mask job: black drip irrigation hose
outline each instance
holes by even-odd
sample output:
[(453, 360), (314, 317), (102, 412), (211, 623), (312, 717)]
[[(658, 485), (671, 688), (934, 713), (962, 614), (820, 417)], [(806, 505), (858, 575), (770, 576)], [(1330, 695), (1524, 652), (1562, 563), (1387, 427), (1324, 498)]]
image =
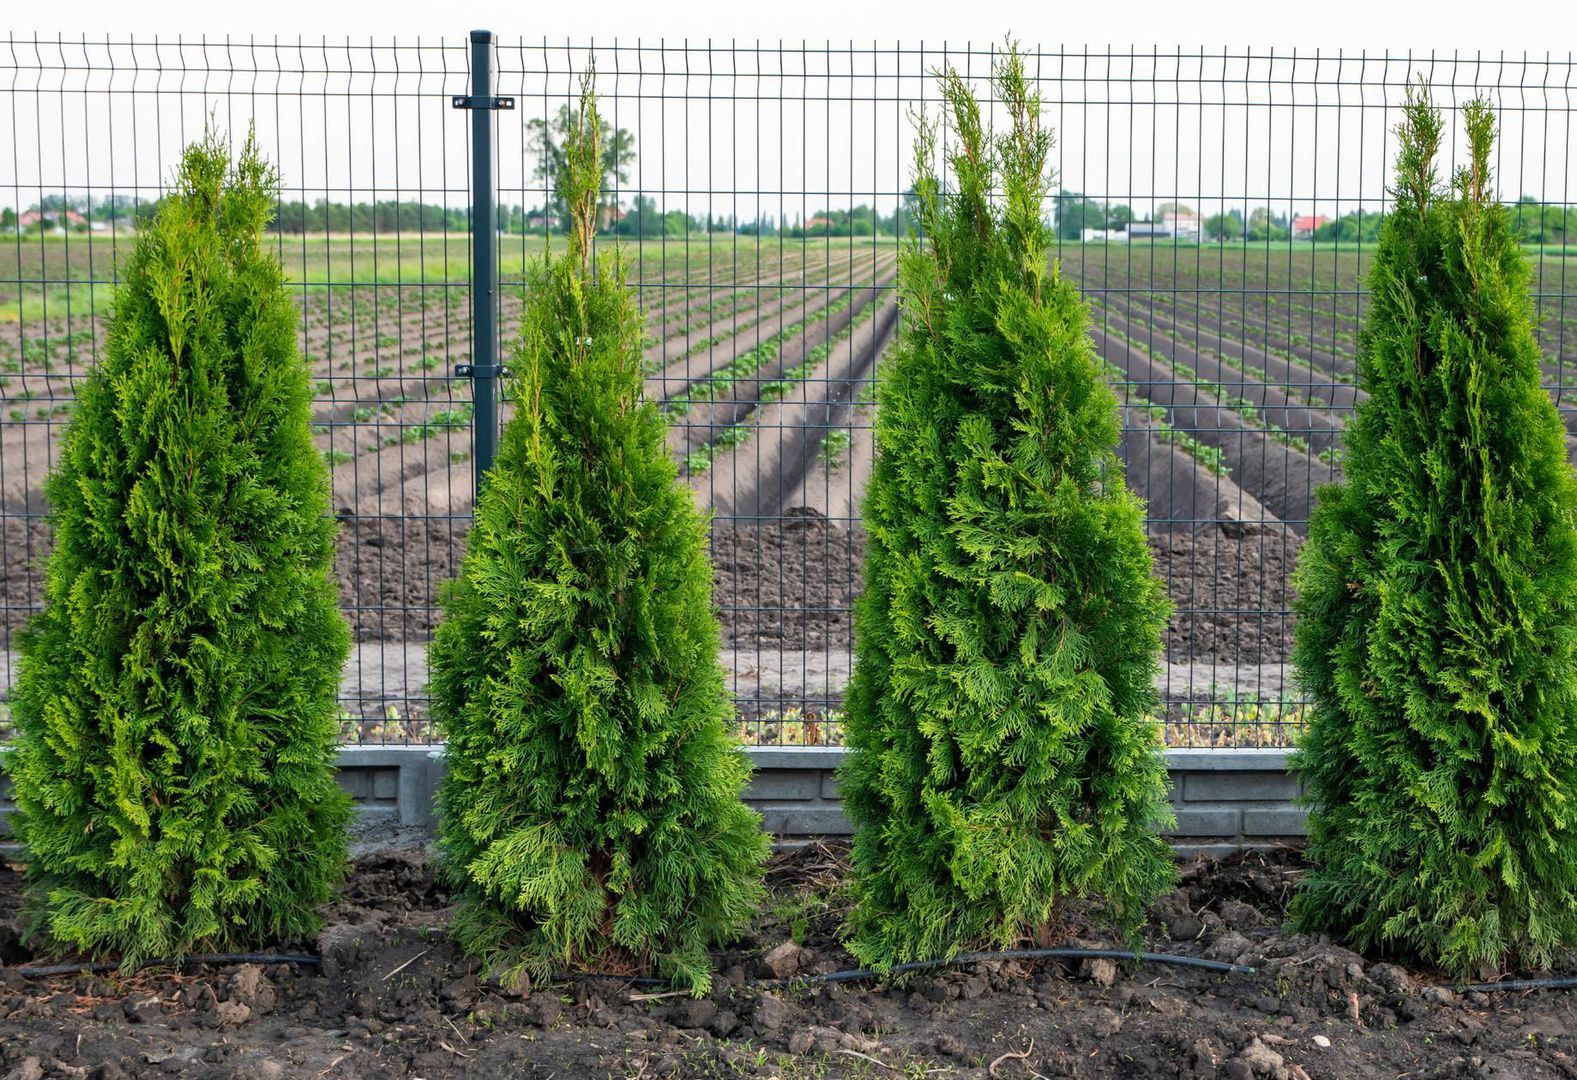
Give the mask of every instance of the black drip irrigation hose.
[[(199, 964), (282, 964), (319, 965), (322, 957), (305, 954), (231, 953), (227, 954), (194, 954), (178, 960), (150, 960), (136, 966), (133, 971), (148, 967), (180, 967)], [(14, 970), (24, 978), (42, 978), (54, 976), (101, 973), (122, 970), (118, 962), (85, 962), (83, 963), (22, 967)]]
[(884, 971), (868, 968), (854, 969), (801, 977), (755, 980), (751, 985), (766, 988), (783, 988), (805, 984), (843, 983), (1000, 960), (1041, 959), (1081, 959), (1137, 960), (1141, 962), (1192, 968), (1225, 974), (1253, 974), (1255, 969), (1247, 966), (1181, 955), (1108, 949), (1063, 947), (1027, 949), (990, 952), (963, 953), (950, 958), (896, 964)]
[[(950, 958), (897, 964), (884, 971), (868, 967), (785, 978), (754, 979), (743, 984), (749, 988), (784, 989), (814, 985), (855, 982), (992, 961), (1040, 959), (1108, 959), (1184, 967), (1224, 974), (1254, 974), (1254, 967), (1181, 955), (1108, 949), (1062, 947), (963, 953)], [(225, 954), (196, 954), (177, 960), (149, 960), (133, 969), (198, 965), (263, 964), (321, 965), (321, 956), (307, 954), (233, 953)], [(1516, 978), (1493, 982), (1454, 985), (1450, 988), (1457, 993), (1524, 992), (1542, 990), (1577, 990), (1577, 976), (1556, 976), (1544, 978)], [(119, 971), (122, 966), (114, 961), (18, 967), (16, 973), (26, 979)], [(616, 981), (632, 986), (671, 987), (671, 980), (606, 973), (570, 973), (555, 976), (556, 981)]]
[[(766, 989), (785, 989), (805, 986), (870, 980), (923, 971), (963, 966), (992, 961), (1030, 959), (1108, 959), (1116, 961), (1133, 961), (1191, 968), (1224, 974), (1253, 974), (1255, 969), (1247, 966), (1181, 955), (1111, 949), (1062, 947), (963, 953), (950, 958), (902, 963), (885, 970), (862, 968), (783, 978), (769, 978), (750, 980), (741, 985), (747, 988)], [(558, 981), (616, 981), (635, 986), (672, 986), (671, 981), (657, 978), (619, 975), (608, 973), (574, 973), (554, 976)]]
[(1577, 989), (1577, 976), (1557, 976), (1548, 978), (1526, 979), (1509, 979), (1497, 982), (1458, 985), (1451, 988), (1456, 992), (1513, 992), (1549, 989)]

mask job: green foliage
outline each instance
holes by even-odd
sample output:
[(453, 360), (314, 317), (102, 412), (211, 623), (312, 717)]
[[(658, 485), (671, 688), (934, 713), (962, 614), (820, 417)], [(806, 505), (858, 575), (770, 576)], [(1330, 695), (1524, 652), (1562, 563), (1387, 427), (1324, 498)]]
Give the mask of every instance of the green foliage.
[(1098, 201), (1073, 191), (1061, 191), (1055, 197), (1054, 212), (1057, 234), (1061, 239), (1076, 240), (1081, 238), (1084, 229), (1104, 229), (1108, 227), (1106, 207)]
[(47, 491), (55, 532), (43, 611), (20, 636), (21, 668), (13, 705), (19, 737), (7, 764), (19, 813), (13, 820), (26, 850), (30, 934), (57, 948), (122, 955), (125, 961), (250, 947), (314, 932), (316, 913), (343, 875), (349, 803), (333, 778), (339, 674), (350, 647), (331, 578), (334, 537), (326, 467), (309, 434), (310, 380), (296, 349), (296, 315), (279, 266), (260, 241), (276, 198), (277, 178), (249, 141), (233, 165), (225, 142), (212, 134), (186, 150), (175, 184), (124, 265), (102, 363), (81, 385)]
[(1216, 214), (1208, 218), (1205, 223), (1205, 233), (1207, 238), (1212, 240), (1231, 241), (1241, 238), (1243, 231), (1243, 224), (1241, 218), (1235, 214)]
[(881, 373), (876, 428), (878, 453), (863, 515), (870, 537), (863, 594), (856, 607), (856, 662), (847, 702), (847, 740), (854, 750), (840, 775), (840, 789), (857, 830), (854, 852), (857, 898), (850, 948), (862, 961), (883, 966), (1046, 932), (1065, 897), (1099, 897), (1114, 920), (1130, 932), (1172, 876), (1170, 856), (1156, 829), (1169, 819), (1153, 687), (1168, 604), (1152, 569), (1139, 502), (1123, 484), (1117, 406), (1087, 334), (1088, 312), (1075, 288), (1047, 259), (1052, 238), (1041, 216), (1051, 142), (1015, 48), (994, 71), (994, 96), (1008, 113), (1009, 129), (994, 138), (984, 131), (975, 97), (955, 72), (942, 79), (953, 135), (950, 188), (932, 172), (936, 127), (921, 120), (916, 179), (927, 241), (907, 245), (898, 272), (903, 329)]
[(1466, 977), (1508, 965), (1543, 967), (1577, 940), (1577, 481), (1567, 463), (1562, 423), (1540, 383), (1540, 356), (1531, 325), (1530, 274), (1509, 215), (1489, 192), (1495, 118), (1482, 100), (1463, 108), (1471, 160), (1448, 188), (1435, 178), (1442, 120), (1421, 86), (1406, 105), (1394, 205), (1374, 256), (1369, 311), (1360, 337), (1359, 384), (1367, 393), (1343, 439), (1344, 482), (1323, 489), (1297, 571), (1296, 669), (1313, 706), (1295, 761), (1311, 807), (1311, 859), (1294, 911), (1302, 925), (1343, 935), (1355, 945), (1408, 955)]
[(1563, 246), (1572, 244), (1577, 237), (1577, 207), (1550, 203), (1542, 203), (1530, 196), (1524, 195), (1511, 210), (1517, 233), (1524, 242), (1534, 244)]
[[(583, 113), (569, 105), (562, 105), (552, 118), (535, 117), (526, 121), (529, 148), (537, 158), (533, 178), (554, 185), (548, 209), (551, 221), (556, 228), (570, 229), (572, 210), (564, 201), (565, 191), (562, 179), (575, 168), (569, 158), (574, 151), (595, 161), (598, 174), (590, 188), (602, 214), (606, 215), (618, 205), (611, 195), (605, 202), (599, 199), (600, 194), (630, 181), (629, 170), (635, 159), (634, 136), (626, 129), (598, 127), (599, 144), (591, 149), (582, 147), (580, 125), (584, 119)], [(655, 235), (663, 235), (660, 227)]]
[(461, 902), (453, 933), (504, 977), (535, 976), (578, 963), (600, 968), (650, 965), (699, 994), (710, 984), (707, 948), (743, 928), (759, 899), (767, 839), (740, 797), (750, 766), (732, 737), (733, 711), (719, 658), (720, 632), (712, 603), (705, 523), (666, 452), (664, 420), (654, 403), (640, 399), (643, 322), (619, 252), (590, 263), (590, 216), (600, 172), (594, 161), (599, 125), (589, 80), (569, 143), (561, 200), (572, 227), (569, 250), (529, 268), (521, 334), (514, 356), (516, 409), (479, 502), (460, 579), (449, 588), (430, 657), (434, 714), (447, 741), (447, 774), (439, 797), (441, 849)]
[(1377, 242), (1383, 226), (1385, 215), (1381, 212), (1360, 210), (1351, 212), (1317, 227), (1313, 237), (1317, 242)]

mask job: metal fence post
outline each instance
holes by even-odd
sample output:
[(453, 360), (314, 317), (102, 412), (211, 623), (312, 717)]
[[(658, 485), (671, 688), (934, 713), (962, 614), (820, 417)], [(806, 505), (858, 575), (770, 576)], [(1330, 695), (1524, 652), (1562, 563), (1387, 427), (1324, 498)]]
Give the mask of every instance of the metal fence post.
[(457, 365), (455, 375), (472, 379), (474, 402), (473, 433), (473, 465), (476, 495), (480, 495), (484, 477), (494, 461), (498, 431), (497, 382), (508, 373), (498, 362), (497, 306), (498, 302), (498, 244), (493, 169), (495, 131), (494, 110), (515, 108), (514, 98), (493, 95), (493, 32), (475, 29), (471, 33), (471, 94), (452, 98), (452, 107), (472, 110), (471, 216), (470, 225), (472, 248), (471, 307), (472, 363)]

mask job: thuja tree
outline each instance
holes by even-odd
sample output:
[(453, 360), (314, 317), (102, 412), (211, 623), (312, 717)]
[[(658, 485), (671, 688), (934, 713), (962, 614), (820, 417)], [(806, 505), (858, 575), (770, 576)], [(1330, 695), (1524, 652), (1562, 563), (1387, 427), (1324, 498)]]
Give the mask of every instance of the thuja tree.
[(1006, 130), (989, 135), (971, 89), (953, 72), (942, 77), (952, 134), (950, 185), (932, 172), (936, 129), (921, 119), (915, 186), (925, 240), (912, 240), (901, 257), (902, 328), (878, 391), (877, 456), (863, 511), (869, 537), (864, 592), (856, 607), (856, 654), (845, 727), (852, 754), (840, 774), (840, 791), (857, 830), (853, 854), (857, 893), (850, 947), (862, 961), (882, 966), (1051, 933), (1063, 900), (1095, 897), (1118, 924), (1132, 930), (1151, 898), (1171, 881), (1170, 859), (1156, 828), (1169, 819), (1155, 710), (1154, 680), (1168, 604), (1151, 566), (1139, 501), (1126, 489), (1118, 457), (1119, 412), (1087, 333), (1088, 312), (1076, 289), (1049, 260), (1050, 232), (1045, 220), (1050, 140), (1015, 48), (993, 71), (995, 95), (1006, 112)]
[(481, 494), (461, 573), (444, 598), (445, 616), (430, 651), (433, 708), (445, 739), (447, 771), (439, 797), (441, 847), (461, 904), (452, 928), (461, 944), (506, 979), (540, 976), (559, 966), (589, 965), (614, 970), (650, 967), (699, 994), (710, 985), (707, 947), (736, 933), (755, 912), (767, 844), (758, 819), (740, 800), (750, 766), (730, 734), (734, 709), (725, 688), (704, 521), (666, 452), (665, 426), (654, 402), (642, 401), (642, 319), (621, 253), (591, 253), (600, 177), (601, 123), (587, 81), (557, 184), (572, 218), (567, 250), (529, 268), (512, 392), (516, 406)]
[(20, 669), (13, 705), (18, 740), (7, 761), (18, 811), (13, 820), (26, 850), (30, 932), (52, 946), (139, 960), (258, 945), (315, 931), (315, 909), (343, 878), (348, 801), (333, 778), (339, 676), (349, 643), (331, 577), (334, 535), (326, 467), (311, 438), (309, 373), (296, 348), (297, 313), (262, 235), (276, 201), (277, 178), (249, 140), (237, 158), (212, 134), (186, 150), (175, 183), (123, 265), (102, 360), (81, 385), (46, 492), (54, 528), (43, 612), (19, 635)]
[(1367, 393), (1344, 437), (1344, 481), (1322, 491), (1297, 571), (1295, 669), (1314, 705), (1295, 760), (1310, 803), (1310, 870), (1293, 908), (1303, 925), (1473, 976), (1509, 963), (1541, 967), (1577, 939), (1577, 485), (1566, 459), (1563, 425), (1541, 384), (1540, 357), (1531, 322), (1530, 271), (1508, 216), (1491, 194), (1494, 115), (1482, 100), (1463, 108), (1469, 160), (1447, 186), (1436, 178), (1443, 122), (1422, 87), (1410, 95), (1401, 127), (1394, 210), (1386, 218), (1369, 279), (1371, 298), (1360, 340), (1359, 383)]

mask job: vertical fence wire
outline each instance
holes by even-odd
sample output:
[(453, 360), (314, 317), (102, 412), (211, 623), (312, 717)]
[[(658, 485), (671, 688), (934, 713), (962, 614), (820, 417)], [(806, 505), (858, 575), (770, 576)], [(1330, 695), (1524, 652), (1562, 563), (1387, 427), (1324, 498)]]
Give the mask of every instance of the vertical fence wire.
[[(425, 658), (441, 584), (456, 574), (472, 507), (475, 403), (457, 367), (471, 361), (472, 243), (498, 251), (497, 337), (507, 364), (526, 264), (563, 239), (545, 158), (592, 62), (612, 142), (599, 244), (621, 246), (648, 319), (645, 392), (664, 410), (679, 474), (708, 512), (726, 659), (746, 738), (763, 743), (836, 743), (865, 543), (858, 511), (873, 452), (874, 385), (897, 328), (896, 261), (911, 223), (912, 109), (939, 115), (934, 71), (952, 65), (984, 91), (996, 45), (933, 43), (550, 42), (510, 36), (495, 44), (496, 93), (518, 103), (495, 117), (493, 226), (473, 219), (468, 116), (450, 104), (472, 92), (469, 42), (8, 38), (0, 62), (0, 602), (0, 690), (14, 682), (13, 631), (39, 606), (49, 533), (42, 492), (78, 382), (101, 353), (118, 264), (171, 177), (181, 149), (211, 124), (238, 140), (252, 130), (283, 179), (271, 245), (284, 264), (301, 312), (300, 345), (315, 375), (314, 429), (333, 476), (341, 601), (356, 634), (342, 698), (348, 740), (429, 742)], [(1357, 340), (1402, 96), (1422, 76), (1449, 113), (1484, 92), (1500, 111), (1497, 185), (1527, 240), (1547, 381), (1577, 452), (1577, 414), (1565, 376), (1577, 354), (1572, 57), (1057, 48), (1030, 51), (1029, 64), (1057, 138), (1047, 215), (1056, 231), (1055, 258), (1090, 302), (1092, 335), (1123, 408), (1121, 452), (1130, 485), (1146, 500), (1152, 551), (1175, 604), (1160, 689), (1173, 745), (1268, 745), (1288, 742), (1303, 713), (1289, 670), (1291, 574), (1317, 486), (1340, 475), (1340, 430), (1354, 407)], [(1465, 153), (1453, 121), (1445, 167)]]

